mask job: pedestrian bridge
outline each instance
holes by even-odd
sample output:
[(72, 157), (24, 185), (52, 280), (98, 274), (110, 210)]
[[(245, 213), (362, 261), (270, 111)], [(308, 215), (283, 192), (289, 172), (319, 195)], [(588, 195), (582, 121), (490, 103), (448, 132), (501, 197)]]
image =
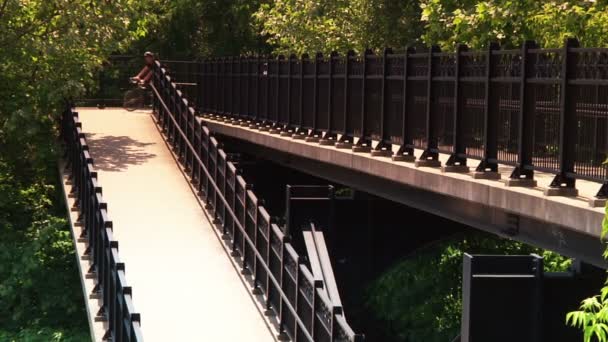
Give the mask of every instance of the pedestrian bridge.
[[(320, 275), (330, 268), (299, 254), (284, 223), (275, 222), (238, 168), (239, 159), (223, 150), (223, 139), (239, 150), (482, 229), (556, 251), (604, 267), (600, 239), (603, 201), (606, 193), (605, 170), (598, 162), (604, 140), (598, 129), (605, 126), (605, 105), (597, 105), (605, 85), (568, 79), (569, 73), (538, 77), (512, 69), (508, 77), (497, 74), (468, 75), (444, 71), (457, 66), (466, 71), (466, 61), (484, 61), (489, 71), (499, 59), (524, 60), (531, 55), (540, 60), (542, 51), (525, 47), (521, 50), (446, 53), (407, 51), (400, 55), (353, 55), (294, 59), (220, 59), (197, 64), (194, 72), (171, 74), (172, 63), (154, 65), (153, 110), (130, 112), (118, 109), (69, 108), (60, 123), (67, 156), (61, 166), (91, 326), (94, 340), (257, 341), (288, 339), (295, 341), (363, 341), (349, 326), (333, 285)], [(546, 89), (579, 89), (584, 96), (589, 85), (596, 87), (594, 100), (561, 92), (570, 102), (543, 99)], [(467, 159), (480, 159), (476, 172), (470, 174)], [(504, 145), (498, 127), (513, 135)], [(176, 80), (199, 85), (181, 90)], [(565, 48), (562, 60), (581, 51)], [(506, 116), (498, 120), (490, 114), (493, 109)], [(594, 112), (595, 126), (587, 120), (588, 111)], [(464, 124), (474, 116), (473, 131)], [(576, 134), (594, 133), (592, 141)], [(533, 127), (549, 127), (542, 135)], [(473, 96), (465, 90), (473, 84)]]

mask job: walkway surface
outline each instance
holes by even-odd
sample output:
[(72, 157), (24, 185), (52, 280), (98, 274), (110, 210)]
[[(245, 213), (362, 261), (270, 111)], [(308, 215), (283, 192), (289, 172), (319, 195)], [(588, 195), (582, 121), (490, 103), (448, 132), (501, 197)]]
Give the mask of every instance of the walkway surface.
[(156, 127), (151, 112), (128, 112), (121, 109), (104, 109), (78, 108), (78, 112), (88, 141), (110, 217), (114, 222), (114, 235), (119, 244), (120, 257), (125, 264), (127, 282), (132, 286), (135, 309), (142, 315), (142, 329), (145, 341), (274, 341), (273, 335), (258, 309), (248, 289), (239, 276), (205, 214)]

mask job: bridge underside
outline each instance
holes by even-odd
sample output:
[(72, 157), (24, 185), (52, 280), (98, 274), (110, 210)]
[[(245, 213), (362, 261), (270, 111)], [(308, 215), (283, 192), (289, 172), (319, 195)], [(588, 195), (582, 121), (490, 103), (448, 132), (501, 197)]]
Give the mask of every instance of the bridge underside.
[[(80, 108), (78, 111), (103, 191), (103, 196), (107, 200), (109, 213), (114, 223), (113, 233), (119, 244), (119, 253), (126, 266), (126, 277), (133, 290), (134, 305), (142, 314), (141, 327), (145, 341), (275, 341), (274, 334), (261, 312), (260, 307), (234, 266), (228, 253), (164, 141), (150, 112), (130, 112), (120, 109), (101, 110)], [(83, 258), (84, 242), (78, 239), (79, 227), (73, 227), (80, 261), (81, 274), (86, 293), (94, 340), (101, 340), (104, 322), (95, 322), (99, 302), (91, 295), (91, 281), (88, 272), (87, 257)]]
[[(416, 168), (410, 163), (393, 162), (388, 158), (372, 157), (364, 153), (356, 153), (294, 139), (214, 120), (208, 120), (207, 124), (212, 131), (224, 135), (223, 142), (229, 138), (236, 149), (296, 169), (425, 211), (486, 231), (548, 249), (606, 268), (606, 263), (602, 256), (603, 247), (599, 238), (603, 213), (601, 208), (589, 208), (585, 198), (545, 197), (541, 189), (509, 188), (500, 182), (492, 180), (476, 180), (467, 175), (443, 173), (439, 170), (430, 168)], [(588, 191), (591, 197), (598, 184), (578, 182), (583, 196)], [(544, 178), (550, 183), (551, 175), (538, 174), (537, 178), (542, 185)], [(416, 222), (416, 226), (424, 226), (423, 222)], [(403, 217), (404, 224), (408, 223), (408, 217)]]

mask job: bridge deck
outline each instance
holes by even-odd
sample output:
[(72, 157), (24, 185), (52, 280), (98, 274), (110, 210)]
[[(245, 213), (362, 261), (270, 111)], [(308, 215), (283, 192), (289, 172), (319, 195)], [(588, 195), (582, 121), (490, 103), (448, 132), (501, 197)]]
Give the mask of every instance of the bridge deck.
[[(414, 163), (397, 162), (385, 157), (373, 157), (368, 153), (355, 153), (348, 149), (342, 149), (294, 139), (210, 118), (206, 122), (211, 131), (254, 144), (264, 155), (268, 156), (273, 153), (273, 158), (280, 160), (296, 168), (307, 169), (312, 173), (321, 173), (328, 178), (333, 175), (335, 181), (361, 188), (372, 193), (393, 199), (414, 207), (441, 215), (454, 207), (452, 203), (438, 211), (438, 199), (451, 198), (462, 200), (461, 204), (483, 205), (483, 212), (477, 212), (481, 207), (457, 207), (450, 218), (475, 226), (472, 221), (463, 219), (465, 214), (480, 222), (483, 216), (485, 226), (494, 229), (504, 223), (489, 208), (560, 226), (587, 237), (599, 238), (601, 231), (601, 223), (604, 216), (604, 208), (590, 208), (588, 201), (600, 187), (599, 183), (582, 180), (576, 182), (579, 193), (578, 197), (545, 196), (542, 189), (548, 187), (554, 175), (542, 172), (535, 172), (535, 179), (539, 182), (536, 188), (511, 187), (505, 186), (504, 181), (509, 175), (512, 168), (504, 165), (499, 168), (503, 181), (491, 180), (473, 179), (470, 174), (444, 173), (438, 168), (422, 167), (415, 167)], [(556, 228), (549, 225), (538, 225), (533, 233), (550, 244), (543, 247), (549, 248), (554, 245), (568, 249), (574, 247), (564, 242), (560, 234), (543, 230)], [(377, 179), (385, 179), (394, 182), (381, 189)], [(590, 253), (602, 263), (601, 248)], [(395, 190), (395, 183), (408, 187), (409, 191)], [(441, 153), (440, 160), (444, 166), (449, 156)], [(469, 163), (473, 171), (477, 163), (472, 159)], [(424, 202), (420, 195), (428, 196), (429, 200)], [(365, 180), (359, 180), (361, 176), (373, 176)], [(289, 159), (274, 152), (290, 155)], [(439, 194), (431, 200), (429, 194)], [(420, 157), (421, 151), (417, 150), (415, 156)], [(599, 240), (594, 240), (597, 244), (599, 248)], [(348, 172), (348, 176), (341, 177)], [(563, 253), (567, 251), (557, 249)]]
[(108, 207), (109, 214), (114, 223), (114, 236), (118, 240), (120, 257), (125, 262), (127, 282), (133, 287), (134, 308), (142, 314), (142, 329), (145, 341), (273, 341), (274, 337), (245, 285), (237, 273), (213, 228), (158, 131), (149, 112), (128, 112), (121, 109), (108, 109), (102, 110), (79, 108), (78, 112), (83, 125)]

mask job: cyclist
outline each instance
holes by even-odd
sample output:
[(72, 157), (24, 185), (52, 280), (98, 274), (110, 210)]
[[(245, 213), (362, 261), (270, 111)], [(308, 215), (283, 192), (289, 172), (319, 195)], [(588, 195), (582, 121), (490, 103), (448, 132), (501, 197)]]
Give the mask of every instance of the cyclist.
[(137, 82), (142, 86), (147, 85), (150, 81), (153, 75), (153, 71), (152, 70), (155, 59), (154, 54), (148, 51), (144, 53), (144, 57), (145, 65), (139, 73), (135, 76), (131, 78), (132, 81)]

